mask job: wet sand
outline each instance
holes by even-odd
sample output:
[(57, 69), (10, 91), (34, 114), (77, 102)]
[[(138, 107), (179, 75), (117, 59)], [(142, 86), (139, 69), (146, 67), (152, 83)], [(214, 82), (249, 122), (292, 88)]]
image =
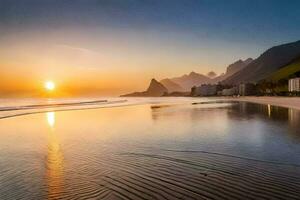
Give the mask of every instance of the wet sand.
[[(248, 199), (252, 200), (261, 199), (300, 199), (300, 142), (299, 127), (300, 111), (290, 112), (291, 109), (279, 108), (257, 104), (217, 102), (207, 98), (190, 99), (184, 103), (175, 97), (171, 103), (169, 98), (162, 98), (153, 103), (130, 101), (122, 103), (97, 106), (86, 105), (81, 108), (70, 106), (63, 112), (60, 107), (47, 112), (42, 108), (31, 114), (25, 109), (24, 114), (0, 119), (0, 200), (29, 199), (125, 199), (131, 200), (140, 199), (148, 200), (157, 199), (211, 199), (215, 200)], [(4, 113), (12, 111), (1, 111)]]
[(256, 103), (268, 105), (278, 106), (287, 108), (291, 108), (295, 109), (300, 110), (300, 97), (265, 97), (267, 96), (261, 97), (250, 96), (248, 97), (241, 97), (231, 98), (229, 99), (240, 101)]

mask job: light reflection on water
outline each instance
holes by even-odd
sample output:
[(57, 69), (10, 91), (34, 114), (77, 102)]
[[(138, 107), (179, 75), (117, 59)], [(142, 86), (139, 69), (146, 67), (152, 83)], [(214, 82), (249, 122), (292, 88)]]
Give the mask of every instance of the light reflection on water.
[(48, 187), (48, 197), (49, 199), (57, 197), (58, 195), (59, 194), (63, 192), (63, 154), (60, 145), (59, 139), (56, 134), (58, 133), (53, 131), (53, 130), (55, 123), (55, 112), (48, 112), (46, 113), (46, 117), (49, 127), (50, 125), (50, 129), (47, 134), (48, 143), (46, 161), (46, 178)]
[(269, 104), (267, 105), (268, 111), (268, 116), (271, 117), (271, 105)]
[(55, 123), (55, 112), (47, 112), (46, 114), (47, 122), (50, 127), (54, 127)]
[(90, 198), (109, 199), (198, 199), (202, 197), (210, 199), (233, 199), (237, 198), (250, 199), (246, 191), (251, 191), (254, 198), (268, 198), (297, 199), (300, 189), (300, 122), (300, 114), (298, 110), (249, 103), (225, 102), (192, 105), (192, 101), (178, 104), (168, 102), (102, 109), (61, 112), (49, 112), (0, 120), (0, 199), (86, 199)]

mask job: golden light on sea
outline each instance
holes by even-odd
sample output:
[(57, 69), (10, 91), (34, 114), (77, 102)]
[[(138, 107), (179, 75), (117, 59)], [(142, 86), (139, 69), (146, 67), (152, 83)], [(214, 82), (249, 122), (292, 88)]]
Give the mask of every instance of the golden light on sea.
[(50, 127), (54, 127), (55, 121), (55, 113), (53, 112), (47, 112), (46, 114), (47, 118), (47, 122)]
[(64, 168), (64, 164), (63, 153), (61, 149), (60, 141), (58, 136), (53, 128), (55, 124), (55, 112), (47, 112), (46, 115), (47, 120), (48, 124), (51, 128), (51, 129), (48, 133), (48, 140), (46, 166), (46, 175), (47, 185), (48, 199), (51, 199), (57, 195), (63, 192)]
[(269, 104), (267, 105), (268, 111), (268, 116), (271, 117), (271, 105)]

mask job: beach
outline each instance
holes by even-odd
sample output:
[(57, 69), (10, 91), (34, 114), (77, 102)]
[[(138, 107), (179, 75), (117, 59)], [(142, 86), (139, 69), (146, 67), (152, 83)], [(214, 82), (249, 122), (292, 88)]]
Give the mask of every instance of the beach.
[(267, 105), (280, 106), (280, 107), (291, 108), (295, 109), (300, 110), (300, 97), (276, 97), (264, 96), (260, 97), (252, 96), (248, 96), (246, 97), (234, 97), (236, 98), (231, 97), (228, 99), (232, 100), (245, 102), (249, 102)]
[(233, 100), (257, 102), (263, 104), (256, 104), (245, 102), (216, 101), (216, 98), (171, 98), (128, 98), (126, 102), (111, 98), (106, 102), (85, 100), (54, 102), (52, 107), (41, 104), (34, 106), (36, 101), (27, 102), (27, 106), (18, 106), (2, 109), (3, 117), (0, 121), (0, 199), (141, 199), (285, 199), (299, 199), (300, 181), (300, 148), (299, 125), (300, 111), (281, 107), (261, 105), (280, 101), (275, 98), (260, 98), (252, 97), (232, 98)]

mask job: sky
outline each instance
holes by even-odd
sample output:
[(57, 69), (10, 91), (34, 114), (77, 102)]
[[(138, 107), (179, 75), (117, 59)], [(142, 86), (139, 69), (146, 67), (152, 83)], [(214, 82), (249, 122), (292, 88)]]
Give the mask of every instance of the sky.
[(73, 94), (116, 95), (129, 92), (142, 90), (146, 88), (151, 78), (161, 79), (169, 77), (180, 76), (193, 71), (205, 74), (212, 70), (218, 74), (225, 72), (226, 66), (239, 59), (255, 58), (272, 46), (300, 40), (300, 1), (296, 0), (283, 1), (269, 0), (99, 0), (0, 0), (0, 95), (13, 94), (21, 94), (29, 95), (40, 92), (43, 84), (46, 80), (53, 80), (62, 93)]

